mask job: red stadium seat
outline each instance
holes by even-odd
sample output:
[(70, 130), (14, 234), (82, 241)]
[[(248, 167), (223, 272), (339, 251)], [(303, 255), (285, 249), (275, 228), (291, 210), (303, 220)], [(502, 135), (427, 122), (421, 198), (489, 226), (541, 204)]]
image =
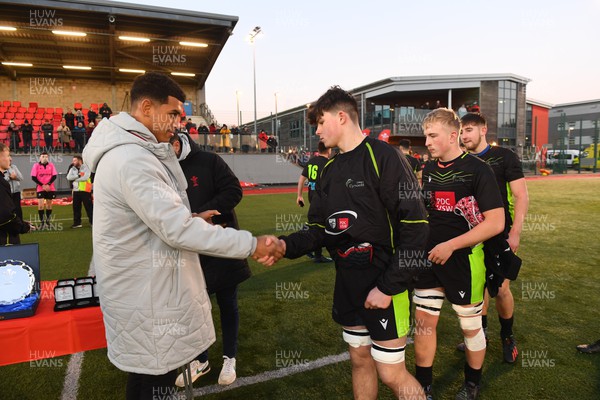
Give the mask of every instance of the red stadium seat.
[(34, 117), (34, 114), (32, 113), (28, 113), (30, 112), (26, 113), (25, 112), (24, 117), (27, 119), (31, 121)]
[(28, 113), (35, 113), (37, 109), (37, 107), (29, 107), (27, 110)]
[(3, 112), (4, 113), (8, 111), (8, 107), (0, 106), (0, 112)]
[(9, 112), (16, 113), (18, 109), (18, 107), (10, 106), (8, 109)]
[(77, 110), (81, 110), (82, 108), (82, 104), (80, 103), (74, 103), (74, 109)]
[(1, 112), (0, 110), (0, 119), (3, 119), (4, 117), (4, 112)]
[(15, 119), (24, 119), (25, 117), (24, 115), (26, 114), (18, 112), (16, 113), (15, 114)]
[(50, 107), (51, 108), (46, 108), (45, 111), (45, 113), (54, 113), (54, 108)]
[(57, 113), (62, 115), (64, 113), (63, 108), (55, 108), (55, 114)]
[(36, 111), (36, 113), (40, 113), (39, 112), (43, 113), (45, 112), (45, 108), (41, 107), (38, 107)]
[(38, 103), (36, 102), (29, 102), (29, 107), (32, 108), (36, 108), (37, 110), (38, 106)]
[(4, 100), (2, 104), (4, 105), (2, 106), (9, 108), (7, 107), (11, 107), (11, 101), (7, 100)]
[(17, 126), (21, 126), (23, 124), (24, 120), (22, 119), (15, 119), (14, 122)]
[(14, 113), (12, 112), (9, 112), (5, 113), (4, 117), (9, 119), (13, 119), (14, 117)]
[(21, 102), (19, 101), (13, 101), (12, 104), (13, 107), (21, 107)]
[(1, 120), (1, 125), (4, 126), (8, 126), (10, 124), (10, 120), (5, 118)]
[(48, 112), (44, 114), (44, 119), (50, 120), (53, 119), (53, 113), (48, 113)]
[(18, 107), (18, 110), (16, 110), (20, 113), (24, 113), (27, 112), (27, 108), (23, 107)]

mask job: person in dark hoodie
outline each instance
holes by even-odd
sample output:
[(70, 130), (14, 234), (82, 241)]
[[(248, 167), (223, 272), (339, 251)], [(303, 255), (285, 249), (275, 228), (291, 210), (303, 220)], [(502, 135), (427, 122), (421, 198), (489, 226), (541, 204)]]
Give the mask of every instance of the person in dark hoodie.
[[(232, 228), (239, 229), (236, 215), (234, 209), (242, 199), (242, 191), (239, 180), (221, 157), (214, 153), (204, 151), (184, 133), (172, 136), (171, 141), (187, 181), (187, 193), (193, 213), (199, 214), (209, 210), (218, 210), (221, 214), (212, 216), (212, 223)], [(223, 366), (217, 382), (221, 385), (229, 385), (236, 380), (236, 364), (237, 340), (239, 328), (239, 315), (237, 301), (237, 285), (249, 278), (251, 274), (247, 261), (212, 257), (199, 255), (209, 295), (215, 293), (219, 307), (223, 340)], [(192, 381), (209, 372), (208, 349), (191, 362)], [(175, 382), (179, 387), (184, 386), (183, 376), (181, 373)]]
[(0, 173), (3, 175), (0, 178), (0, 245), (4, 246), (9, 245), (20, 244), (19, 234), (28, 233), (31, 228), (30, 224), (21, 220), (17, 214), (11, 191), (10, 185), (4, 177), (10, 167), (11, 161), (10, 150), (4, 143), (0, 143)]

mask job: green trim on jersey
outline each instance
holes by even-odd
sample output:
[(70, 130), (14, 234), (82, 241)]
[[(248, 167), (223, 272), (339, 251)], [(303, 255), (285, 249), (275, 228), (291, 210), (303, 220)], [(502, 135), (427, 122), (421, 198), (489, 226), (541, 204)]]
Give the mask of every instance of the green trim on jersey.
[(484, 288), (486, 280), (486, 269), (484, 259), (483, 244), (481, 243), (472, 248), (471, 253), (468, 257), (470, 266), (471, 276), (471, 297), (470, 304), (478, 303), (483, 301)]
[[(507, 193), (508, 211), (511, 219), (511, 223), (515, 223), (514, 222), (514, 211), (515, 207), (514, 196), (511, 190), (510, 186), (510, 182), (507, 182), (506, 185)], [(509, 229), (511, 227), (505, 227), (505, 229)]]
[(395, 320), (397, 332), (399, 338), (406, 336), (409, 332), (410, 328), (410, 305), (408, 295), (408, 289), (403, 292), (392, 296), (392, 304), (394, 311)]
[[(371, 145), (367, 142), (365, 142), (365, 144), (370, 154), (370, 155), (377, 177), (380, 178), (380, 175), (376, 160)], [(394, 239), (394, 233), (393, 228), (388, 210), (386, 208), (386, 215), (387, 217), (390, 230), (390, 234), (391, 246), (392, 250), (395, 250)], [(379, 196), (380, 198), (381, 200), (381, 196)]]

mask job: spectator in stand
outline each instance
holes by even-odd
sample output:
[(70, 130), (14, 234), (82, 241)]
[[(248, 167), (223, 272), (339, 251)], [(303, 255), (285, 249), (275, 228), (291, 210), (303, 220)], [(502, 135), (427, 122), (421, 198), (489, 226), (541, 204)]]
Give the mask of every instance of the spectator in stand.
[(468, 109), (469, 112), (474, 113), (478, 113), (480, 112), (480, 108), (477, 102), (474, 102)]
[(25, 119), (23, 125), (21, 126), (22, 138), (24, 143), (23, 150), (24, 152), (28, 153), (31, 151), (33, 134), (33, 127), (29, 122), (29, 120)]
[(226, 124), (223, 124), (222, 128), (220, 129), (221, 139), (221, 148), (224, 153), (228, 153), (230, 149), (231, 145), (231, 142), (230, 137), (231, 131)]
[(86, 128), (86, 134), (84, 146), (89, 141), (93, 132), (95, 128), (95, 124), (94, 121), (96, 120), (91, 120)]
[(201, 124), (198, 130), (198, 131), (200, 134), (204, 134), (209, 133), (209, 130), (207, 126), (203, 124)]
[(66, 118), (63, 118), (57, 130), (59, 140), (62, 152), (66, 150), (71, 151), (70, 143), (71, 139), (71, 129), (67, 126), (66, 122)]
[[(49, 158), (48, 153), (45, 151), (41, 153), (39, 162), (33, 165), (31, 172), (32, 180), (37, 184), (38, 212), (41, 224), (40, 230), (51, 225), (50, 224), (52, 210), (52, 201), (55, 197), (55, 187), (53, 182), (57, 179), (57, 171), (53, 163), (49, 162)], [(45, 220), (44, 217), (44, 210), (45, 212)]]
[(71, 108), (67, 108), (67, 112), (63, 115), (64, 120), (65, 118), (66, 124), (72, 131), (75, 125), (75, 115), (72, 111)]
[(440, 100), (436, 100), (435, 106), (434, 109), (441, 108), (443, 107), (442, 102), (441, 104)]
[(187, 131), (190, 132), (192, 128), (196, 128), (196, 124), (194, 124), (191, 118), (188, 118), (187, 122), (185, 126)]
[(15, 153), (17, 153), (19, 149), (20, 139), (19, 132), (19, 128), (15, 124), (12, 120), (7, 128), (7, 132), (10, 139), (10, 150), (14, 152)]
[(84, 127), (83, 122), (78, 122), (76, 127), (73, 130), (72, 135), (75, 142), (75, 152), (80, 154), (83, 150), (85, 143), (86, 128)]
[(88, 123), (95, 123), (97, 116), (98, 118), (98, 113), (93, 109), (91, 105), (90, 104), (90, 108), (87, 114), (88, 119)]
[(459, 107), (458, 111), (458, 115), (460, 119), (461, 118), (468, 113), (467, 109), (464, 103)]
[[(12, 197), (9, 183), (4, 179), (0, 179), (0, 245), (20, 244), (19, 234), (27, 233), (31, 228), (30, 224), (22, 220), (18, 217)], [(0, 143), (0, 172), (4, 178), (7, 174), (11, 163), (10, 149), (4, 143)]]
[(75, 121), (75, 125), (80, 122), (83, 124), (85, 124), (85, 118), (81, 110), (77, 110), (76, 112)]
[(215, 125), (213, 124), (215, 123), (211, 123), (209, 126), (209, 133), (213, 134), (217, 132), (217, 129)]
[(53, 149), (53, 137), (54, 127), (47, 118), (43, 123), (40, 128), (43, 133), (44, 140), (45, 144), (45, 152), (51, 152)]
[(16, 215), (21, 219), (23, 219), (21, 204), (20, 182), (24, 179), (20, 171), (15, 164), (11, 162), (10, 166), (5, 174), (5, 178), (9, 184), (11, 189), (11, 193), (16, 209)]
[(419, 107), (421, 108), (419, 109), (427, 109), (427, 110), (431, 109), (430, 105), (428, 101), (427, 101)]
[(112, 110), (111, 109), (107, 104), (108, 103), (103, 103), (102, 107), (100, 108), (99, 113), (100, 114), (102, 118), (110, 118), (112, 114)]
[(81, 156), (77, 155), (73, 157), (72, 163), (67, 175), (67, 180), (72, 183), (73, 199), (73, 213), (74, 221), (71, 228), (82, 228), (82, 223), (81, 219), (82, 213), (82, 203), (84, 207), (90, 224), (91, 226), (93, 222), (93, 207), (91, 193), (92, 189), (91, 174), (89, 167), (84, 164)]
[(263, 130), (261, 130), (258, 136), (259, 142), (260, 151), (261, 153), (265, 153), (267, 150), (267, 142), (269, 138), (268, 134)]

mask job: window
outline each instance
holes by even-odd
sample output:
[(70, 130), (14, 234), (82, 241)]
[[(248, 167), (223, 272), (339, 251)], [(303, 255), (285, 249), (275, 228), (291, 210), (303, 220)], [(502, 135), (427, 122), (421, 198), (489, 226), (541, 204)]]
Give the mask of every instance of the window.
[(506, 146), (515, 146), (516, 142), (517, 88), (517, 83), (510, 81), (499, 81), (498, 84), (498, 127), (497, 125), (498, 139), (499, 143)]
[(295, 121), (291, 121), (290, 124), (290, 138), (297, 138), (301, 137), (303, 132), (302, 131), (301, 121), (297, 120)]

